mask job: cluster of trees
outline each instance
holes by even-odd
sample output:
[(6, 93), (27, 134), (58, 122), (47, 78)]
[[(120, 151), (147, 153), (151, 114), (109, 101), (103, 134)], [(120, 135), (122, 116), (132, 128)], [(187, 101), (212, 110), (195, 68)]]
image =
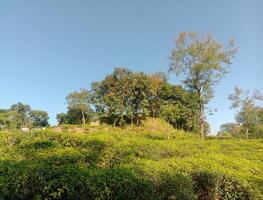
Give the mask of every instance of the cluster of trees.
[(235, 123), (230, 123), (222, 124), (218, 133), (218, 136), (223, 137), (231, 137), (244, 138), (248, 139), (249, 138), (263, 138), (263, 107), (257, 106), (256, 101), (263, 101), (263, 96), (257, 91), (252, 92), (248, 91), (243, 91), (241, 88), (237, 87), (234, 90), (233, 94), (229, 95), (229, 99), (231, 102), (231, 108), (236, 109), (236, 113), (235, 117), (236, 121)]
[(183, 130), (198, 132), (198, 115), (196, 95), (194, 92), (188, 91), (181, 86), (176, 86), (168, 83), (165, 73), (147, 74), (140, 72), (134, 72), (126, 68), (116, 68), (110, 75), (106, 76), (104, 80), (92, 83), (91, 90), (82, 90), (69, 94), (66, 98), (68, 105), (68, 109), (67, 113), (61, 113), (57, 115), (58, 123), (62, 124), (64, 123), (75, 124), (86, 123), (93, 119), (98, 119), (102, 122), (108, 123), (114, 126), (123, 126), (126, 124), (132, 124), (140, 125), (142, 120), (147, 117), (162, 117), (165, 119), (175, 127), (185, 129)]
[[(150, 75), (145, 74), (141, 72), (133, 72), (124, 68), (116, 68), (112, 74), (107, 76), (103, 81), (93, 83), (91, 91), (86, 91), (86, 96), (85, 103), (80, 103), (86, 108), (75, 107), (79, 104), (78, 100), (70, 101), (67, 98), (69, 110), (67, 114), (59, 114), (57, 117), (59, 123), (70, 122), (72, 109), (81, 113), (82, 122), (85, 123), (86, 118), (90, 113), (90, 108), (94, 107), (96, 113), (100, 120), (117, 125), (123, 126), (126, 123), (135, 123), (139, 125), (142, 119), (147, 116), (164, 118), (176, 127), (180, 127), (186, 130), (199, 132), (202, 139), (203, 139), (208, 129), (208, 127), (205, 116), (206, 116), (207, 104), (213, 96), (213, 87), (228, 71), (231, 61), (237, 50), (232, 39), (226, 46), (214, 39), (211, 34), (201, 34), (194, 32), (184, 32), (179, 34), (175, 41), (175, 46), (170, 55), (170, 68), (169, 72), (175, 72), (177, 76), (182, 73), (184, 74), (183, 86), (174, 86), (168, 83), (166, 77), (161, 73)], [(71, 97), (81, 95), (75, 92)]]
[(10, 129), (18, 129), (24, 127), (30, 128), (35, 127), (45, 127), (49, 125), (48, 122), (48, 118), (49, 120), (48, 114), (46, 111), (38, 110), (31, 110), (30, 106), (19, 102), (20, 103), (14, 104), (8, 109), (1, 109), (0, 112), (0, 128), (1, 130)]
[[(57, 115), (58, 124), (85, 124), (93, 120), (98, 120), (117, 126), (124, 126), (126, 123), (140, 125), (142, 120), (147, 117), (162, 117), (175, 127), (188, 131), (200, 133), (202, 140), (209, 130), (209, 125), (206, 121), (206, 113), (212, 111), (206, 107), (208, 103), (213, 97), (213, 87), (217, 83), (229, 72), (231, 61), (237, 51), (233, 39), (226, 45), (215, 40), (211, 34), (202, 34), (194, 32), (184, 32), (179, 34), (175, 41), (175, 48), (171, 51), (169, 73), (174, 72), (176, 75), (183, 74), (183, 85), (173, 85), (168, 82), (166, 73), (146, 74), (142, 72), (134, 72), (126, 68), (117, 68), (102, 81), (92, 83), (91, 89), (87, 90), (83, 89), (69, 94), (66, 98), (68, 111)], [(250, 97), (238, 88), (229, 98), (232, 102), (232, 108), (237, 109), (235, 130), (239, 130), (239, 134), (245, 132), (245, 138), (252, 137), (252, 130), (262, 130), (262, 108), (255, 105), (254, 101), (263, 98), (256, 92)], [(23, 105), (23, 109), (12, 107), (8, 110), (4, 110), (0, 111), (0, 121), (1, 127), (12, 126), (16, 127), (29, 126), (30, 122), (33, 126), (46, 126), (48, 117), (46, 112), (40, 111), (30, 111), (30, 107)], [(231, 125), (223, 125), (219, 135), (225, 133)], [(236, 131), (227, 131), (236, 135)]]

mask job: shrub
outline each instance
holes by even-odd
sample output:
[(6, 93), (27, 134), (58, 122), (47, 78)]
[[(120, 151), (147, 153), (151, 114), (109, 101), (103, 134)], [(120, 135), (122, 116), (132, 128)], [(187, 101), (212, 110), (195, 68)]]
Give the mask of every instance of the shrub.
[(197, 199), (197, 197), (194, 192), (193, 186), (193, 182), (191, 178), (189, 176), (178, 173), (174, 173), (176, 174), (162, 174), (158, 184), (156, 186), (156, 196), (157, 196), (161, 199), (167, 199), (170, 197), (175, 197), (176, 199), (183, 200), (193, 200)]
[(195, 184), (194, 186), (195, 190), (196, 194), (197, 192), (198, 198), (200, 200), (213, 200), (216, 194), (217, 190), (218, 182), (218, 178), (216, 174), (205, 172), (199, 171), (201, 172), (193, 172), (192, 174), (192, 178)]
[[(0, 200), (19, 199), (81, 199), (135, 199), (164, 200), (177, 198), (177, 200), (214, 199), (220, 200), (227, 199), (240, 200), (244, 199), (257, 200), (262, 199), (263, 162), (262, 153), (263, 144), (261, 140), (239, 140), (235, 139), (227, 140), (209, 140), (201, 141), (192, 135), (174, 131), (171, 135), (175, 136), (167, 140), (166, 133), (158, 132), (149, 132), (137, 127), (123, 129), (100, 126), (89, 130), (88, 134), (66, 131), (59, 132), (52, 131), (52, 128), (44, 131), (24, 133), (20, 132), (0, 132)], [(152, 138), (156, 136), (163, 138), (158, 140)]]
[(223, 200), (249, 200), (253, 199), (252, 196), (252, 190), (251, 192), (248, 185), (247, 185), (243, 182), (239, 181), (232, 177), (227, 176), (223, 174), (217, 174), (208, 172), (204, 172), (203, 171), (199, 172), (196, 172), (192, 173), (192, 177), (194, 182), (195, 182), (195, 192), (197, 193), (198, 197), (199, 200), (212, 200), (216, 199)]
[(233, 178), (224, 175), (221, 177), (220, 178), (218, 191), (220, 199), (221, 200), (230, 200), (234, 199), (243, 200), (249, 200), (253, 199), (252, 194), (252, 190), (251, 192), (248, 185)]

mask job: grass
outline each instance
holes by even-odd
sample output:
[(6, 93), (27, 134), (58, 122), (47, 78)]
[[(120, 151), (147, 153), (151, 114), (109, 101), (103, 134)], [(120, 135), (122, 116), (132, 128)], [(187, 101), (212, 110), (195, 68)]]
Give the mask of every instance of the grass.
[[(239, 140), (235, 139), (223, 140), (214, 139), (202, 141), (195, 135), (181, 132), (174, 129), (160, 120), (149, 120), (142, 127), (112, 128), (106, 125), (98, 126), (63, 126), (59, 128), (50, 128), (46, 130), (27, 133), (17, 131), (5, 132), (0, 132), (0, 192), (0, 199), (166, 199), (174, 195), (177, 199), (211, 199), (208, 194), (208, 190), (213, 193), (212, 189), (203, 189), (200, 181), (204, 178), (205, 188), (213, 177), (222, 177), (214, 180), (220, 180), (220, 184), (215, 188), (213, 199), (217, 192), (226, 195), (225, 199), (247, 199), (242, 193), (247, 192), (251, 194), (250, 199), (263, 199), (263, 140)], [(194, 178), (198, 173), (198, 181)], [(169, 134), (170, 140), (167, 139)]]

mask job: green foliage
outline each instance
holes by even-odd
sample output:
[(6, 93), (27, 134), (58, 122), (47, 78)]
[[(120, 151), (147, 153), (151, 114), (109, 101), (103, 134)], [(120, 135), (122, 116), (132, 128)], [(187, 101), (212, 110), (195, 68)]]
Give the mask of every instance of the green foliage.
[[(263, 100), (263, 96), (257, 90), (255, 91), (250, 95), (250, 91), (244, 91), (240, 88), (239, 87), (235, 87), (233, 94), (229, 94), (229, 99), (232, 103), (231, 108), (237, 109), (236, 110), (236, 114), (235, 116), (237, 124), (232, 124), (228, 131), (229, 132), (235, 137), (247, 138), (263, 138), (262, 130), (263, 122), (263, 108), (259, 106), (256, 105), (256, 101), (258, 101)], [(228, 126), (226, 123), (223, 127)]]
[(198, 199), (201, 200), (212, 200), (214, 199), (216, 195), (218, 182), (217, 177), (215, 174), (204, 172), (194, 172), (192, 175), (193, 179), (195, 183), (195, 188), (196, 192), (198, 195)]
[(197, 132), (198, 130), (198, 120), (199, 116), (198, 111), (198, 103), (197, 98), (195, 93), (189, 92), (185, 90), (180, 86), (174, 86), (169, 84), (165, 84), (161, 89), (160, 95), (163, 102), (161, 106), (160, 116), (165, 119), (176, 128), (181, 129), (188, 131)]
[[(140, 126), (131, 126), (124, 129), (112, 127), (105, 125), (95, 127), (90, 125), (82, 126), (65, 125), (61, 127), (49, 128), (43, 131), (24, 133), (18, 131), (8, 132), (0, 132), (0, 199), (139, 199), (166, 199), (174, 197), (178, 199), (206, 199), (215, 197), (217, 199), (262, 199), (263, 183), (263, 167), (262, 152), (263, 144), (261, 140), (212, 140), (200, 141), (197, 136), (175, 130), (161, 119), (156, 120), (152, 118), (148, 120)], [(171, 139), (166, 138), (168, 133)], [(83, 132), (78, 131), (83, 128)]]
[(48, 126), (48, 120), (49, 118), (47, 112), (39, 110), (31, 110), (30, 106), (19, 102), (20, 103), (14, 104), (8, 109), (4, 110), (0, 110), (0, 130), (13, 129), (19, 129), (23, 127), (31, 128), (32, 126), (43, 127)]
[(178, 75), (183, 72), (185, 76), (184, 83), (187, 88), (196, 92), (197, 94), (199, 114), (200, 132), (202, 140), (204, 135), (205, 106), (213, 96), (213, 86), (228, 72), (227, 70), (236, 51), (233, 40), (230, 41), (227, 47), (215, 40), (211, 34), (202, 35), (196, 32), (181, 32), (175, 41), (175, 49), (172, 50), (170, 57), (171, 62), (170, 65), (170, 71), (174, 71)]
[(89, 123), (91, 121), (94, 114), (92, 110), (90, 109), (85, 110), (85, 111), (86, 112), (82, 113), (82, 110), (77, 108), (71, 108), (69, 109), (68, 109), (67, 113), (63, 113), (57, 114), (56, 119), (57, 117), (58, 124), (83, 124), (83, 118), (82, 114), (83, 114), (85, 118), (85, 123)]
[[(69, 108), (68, 115), (69, 117), (73, 116), (74, 117), (71, 117), (77, 121), (78, 120), (78, 116), (82, 116), (81, 117), (82, 122), (85, 126), (87, 114), (89, 116), (90, 116), (92, 112), (92, 110), (90, 106), (91, 102), (91, 97), (89, 91), (85, 90), (86, 89), (82, 89), (78, 92), (73, 92), (69, 94), (66, 98), (66, 100), (68, 104), (68, 110)], [(79, 115), (78, 113), (79, 111)]]
[(225, 176), (221, 176), (223, 177), (220, 177), (219, 184), (218, 193), (220, 197), (221, 200), (230, 199), (249, 200), (253, 199), (253, 195), (254, 196), (252, 192), (247, 184), (242, 182), (243, 181), (237, 181), (237, 180), (230, 177)]
[(49, 116), (48, 118), (48, 113), (46, 111), (36, 110), (31, 110), (29, 113), (29, 117), (31, 121), (33, 126), (40, 127), (45, 127), (49, 125), (48, 122)]
[(175, 127), (189, 131), (196, 131), (198, 126), (197, 122), (198, 120), (198, 108), (197, 110), (198, 103), (195, 99), (196, 95), (192, 92), (187, 91), (180, 86), (174, 86), (168, 83), (165, 74), (161, 73), (151, 74), (147, 75), (141, 72), (132, 72), (131, 70), (124, 68), (116, 68), (111, 75), (106, 76), (104, 80), (92, 84), (92, 101), (95, 107), (101, 121), (106, 122), (114, 126), (118, 125), (122, 127), (127, 123), (140, 125), (145, 118), (149, 116), (154, 117), (162, 117)]
[(92, 84), (93, 102), (99, 115), (103, 121), (113, 124), (113, 126), (118, 125), (124, 126), (125, 121), (129, 121), (132, 123), (135, 121), (138, 126), (142, 119), (149, 115), (149, 87), (150, 83), (147, 77), (144, 73), (140, 72), (133, 72), (128, 69), (124, 68), (116, 68), (113, 73), (105, 77), (105, 79), (100, 82), (96, 82)]

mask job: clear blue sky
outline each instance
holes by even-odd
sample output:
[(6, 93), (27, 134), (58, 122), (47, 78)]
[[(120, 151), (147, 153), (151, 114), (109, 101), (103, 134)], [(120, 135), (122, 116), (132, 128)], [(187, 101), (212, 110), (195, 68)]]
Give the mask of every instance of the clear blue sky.
[[(169, 61), (167, 57), (173, 46), (173, 39), (179, 32), (187, 31), (211, 32), (219, 41), (226, 42), (230, 38), (235, 38), (239, 47), (239, 51), (233, 62), (231, 72), (215, 88), (215, 97), (208, 106), (212, 108), (217, 108), (218, 112), (208, 118), (213, 130), (217, 130), (221, 123), (233, 121), (234, 114), (229, 109), (230, 103), (227, 99), (228, 94), (232, 91), (234, 86), (238, 85), (245, 89), (263, 89), (263, 0), (177, 0), (135, 0), (131, 1), (119, 0), (55, 0), (0, 0), (0, 108), (8, 108), (12, 103), (21, 102), (29, 104), (32, 108), (45, 110), (49, 112), (51, 125), (56, 123), (55, 114), (66, 111), (65, 97), (68, 93), (81, 88), (89, 88), (92, 81), (100, 80), (117, 66), (123, 66), (148, 73), (163, 70), (167, 70)], [(170, 82), (177, 83), (181, 80), (173, 75)]]

